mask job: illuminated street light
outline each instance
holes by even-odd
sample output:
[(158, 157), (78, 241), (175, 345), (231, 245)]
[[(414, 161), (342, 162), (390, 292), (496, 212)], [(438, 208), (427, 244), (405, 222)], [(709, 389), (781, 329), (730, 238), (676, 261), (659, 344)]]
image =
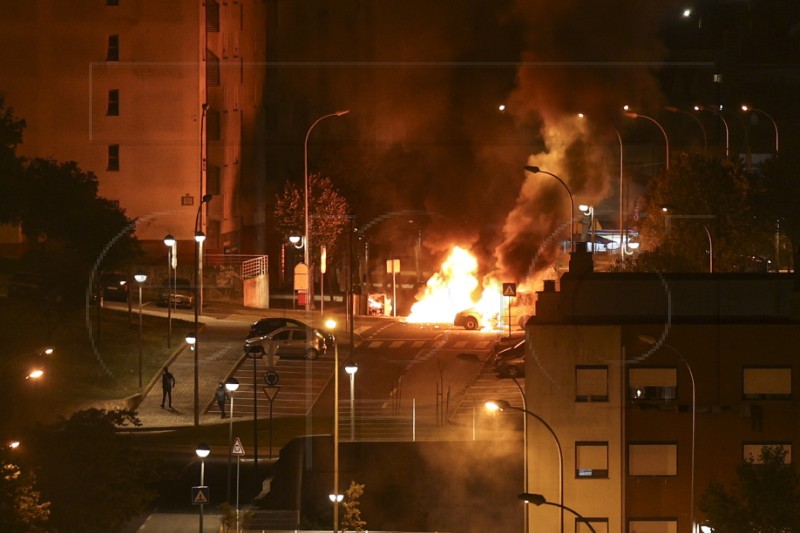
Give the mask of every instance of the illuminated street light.
[[(204, 487), (204, 460), (210, 453), (210, 449), (208, 445), (204, 443), (197, 444), (197, 446), (195, 451), (197, 455), (201, 460), (200, 487)], [(203, 533), (204, 530), (203, 525), (203, 503), (199, 503), (199, 533)]]
[(574, 198), (571, 190), (563, 180), (554, 174), (547, 171), (543, 170), (536, 166), (525, 165), (524, 170), (535, 174), (540, 173), (546, 174), (556, 179), (565, 189), (569, 195), (570, 205), (570, 251), (575, 252), (574, 243), (574, 222), (575, 218), (574, 205)]
[(41, 378), (44, 374), (43, 370), (39, 368), (34, 368), (36, 369), (31, 370), (25, 378), (26, 380), (31, 379), (37, 379)]
[(701, 130), (703, 141), (704, 151), (708, 150), (707, 149), (707, 134), (704, 126), (702, 122), (693, 114), (687, 111), (685, 111), (673, 106), (668, 106), (664, 108), (669, 112), (680, 113), (686, 115), (693, 119), (699, 126)]
[(559, 458), (559, 487), (561, 514), (560, 519), (561, 533), (564, 533), (564, 515), (563, 511), (564, 493), (564, 468), (563, 453), (561, 444), (554, 430), (543, 418), (526, 408), (520, 408), (512, 405), (508, 402), (504, 400), (492, 400), (485, 402), (485, 407), (491, 411), (498, 411), (502, 412), (506, 410), (512, 410), (521, 412), (534, 418), (544, 425), (552, 437), (557, 447)]
[[(332, 495), (339, 495), (339, 426), (338, 422), (339, 416), (339, 382), (338, 347), (338, 343), (335, 337), (336, 320), (328, 319), (325, 323), (326, 328), (330, 331), (334, 346), (334, 418), (333, 422), (334, 444), (334, 463), (333, 468), (334, 472), (333, 487)], [(339, 522), (338, 509), (338, 505), (334, 505), (333, 528), (334, 533), (338, 533)]]
[(194, 354), (193, 365), (194, 406), (193, 404), (194, 425), (198, 427), (200, 423), (199, 408), (199, 341), (198, 337), (199, 331), (199, 313), (202, 307), (202, 244), (205, 240), (205, 234), (200, 230), (201, 216), (203, 205), (209, 202), (214, 197), (210, 194), (206, 194), (202, 198), (196, 214), (194, 239), (195, 243), (194, 296), (194, 337), (193, 352)]
[(779, 132), (777, 124), (773, 117), (765, 111), (746, 105), (742, 105), (741, 110), (746, 113), (751, 111), (755, 113), (760, 113), (767, 117), (772, 123), (774, 129), (775, 137), (775, 150), (776, 156), (779, 152)]
[(239, 381), (233, 377), (229, 377), (225, 382), (225, 387), (229, 393), (230, 398), (229, 431), (229, 446), (227, 480), (227, 495), (226, 500), (230, 502), (231, 474), (231, 466), (233, 446), (232, 431), (234, 412), (234, 393), (239, 387)]
[(694, 107), (694, 111), (708, 111), (715, 114), (719, 117), (723, 124), (725, 129), (725, 155), (728, 159), (730, 155), (730, 132), (728, 123), (720, 112), (708, 106), (696, 105)]
[(351, 359), (345, 364), (345, 372), (349, 375), (350, 381), (350, 441), (353, 442), (355, 433), (355, 419), (354, 396), (355, 376), (358, 370), (358, 364)]
[(561, 508), (562, 512), (566, 510), (572, 513), (590, 529), (594, 533), (596, 533), (596, 531), (588, 520), (576, 511), (562, 504), (559, 504), (548, 502), (544, 496), (540, 494), (522, 493), (517, 496), (527, 504), (533, 504), (537, 506), (545, 505), (549, 505)]
[(142, 285), (147, 279), (147, 275), (143, 273), (136, 273), (134, 278), (138, 284), (139, 291), (139, 305), (138, 309), (139, 317), (138, 355), (138, 385), (141, 392), (142, 389), (142, 347), (143, 341), (142, 320)]
[(652, 117), (640, 114), (636, 112), (631, 111), (628, 105), (624, 105), (623, 108), (625, 116), (633, 118), (642, 118), (647, 120), (655, 124), (659, 128), (663, 135), (665, 139), (666, 152), (665, 169), (668, 171), (670, 167), (670, 154), (669, 139), (666, 131), (660, 123)]
[(304, 144), (304, 223), (305, 227), (304, 238), (305, 243), (304, 256), (304, 261), (307, 268), (307, 277), (308, 283), (306, 303), (306, 310), (309, 311), (313, 309), (313, 302), (310, 297), (313, 293), (313, 277), (312, 270), (310, 266), (311, 252), (311, 234), (309, 220), (309, 182), (308, 159), (308, 143), (311, 132), (318, 123), (327, 118), (334, 117), (339, 117), (348, 114), (350, 110), (341, 110), (333, 113), (321, 116), (313, 122), (307, 131)]
[(289, 242), (297, 249), (301, 249), (304, 245), (302, 236), (292, 235), (293, 236), (289, 236)]
[(167, 348), (171, 347), (172, 325), (173, 288), (173, 272), (175, 272), (177, 264), (177, 259), (176, 255), (177, 249), (177, 242), (173, 235), (167, 234), (163, 241), (168, 248), (168, 267), (167, 271), (168, 277), (168, 296), (167, 300), (168, 304), (168, 339)]
[(692, 389), (692, 403), (691, 408), (692, 412), (691, 427), (691, 449), (690, 492), (690, 531), (695, 531), (694, 520), (694, 514), (695, 464), (696, 442), (696, 384), (694, 374), (690, 364), (679, 350), (671, 345), (647, 335), (639, 335), (639, 340), (651, 346), (656, 349), (662, 346), (669, 349), (675, 353), (679, 359), (686, 367), (690, 378)]

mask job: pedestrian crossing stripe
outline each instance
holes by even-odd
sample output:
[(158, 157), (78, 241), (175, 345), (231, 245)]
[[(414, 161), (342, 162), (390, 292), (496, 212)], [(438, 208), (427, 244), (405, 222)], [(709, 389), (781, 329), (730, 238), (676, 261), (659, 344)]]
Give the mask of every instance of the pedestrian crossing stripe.
[(245, 451), (239, 437), (236, 437), (233, 446), (232, 445), (231, 455), (239, 456), (243, 456), (245, 455)]

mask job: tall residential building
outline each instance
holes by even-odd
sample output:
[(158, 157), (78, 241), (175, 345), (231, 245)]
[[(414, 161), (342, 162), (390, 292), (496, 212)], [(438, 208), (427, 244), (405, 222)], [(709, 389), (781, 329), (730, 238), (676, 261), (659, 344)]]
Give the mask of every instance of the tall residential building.
[[(527, 441), (529, 484), (527, 492), (544, 495), (548, 502), (560, 503), (559, 476), (563, 472), (563, 504), (589, 519), (596, 532), (663, 533), (698, 531), (705, 519), (699, 504), (712, 478), (727, 484), (736, 479), (736, 467), (751, 457), (757, 461), (763, 446), (781, 446), (787, 453), (786, 462), (793, 462), (793, 444), (799, 441), (797, 392), (800, 388), (800, 360), (795, 342), (800, 329), (794, 276), (781, 274), (678, 274), (593, 272), (591, 257), (580, 245), (558, 287), (549, 283), (539, 295), (536, 315), (527, 322), (526, 391), (528, 409), (550, 425), (564, 453), (561, 463), (551, 434), (537, 421), (529, 417)], [(530, 507), (532, 531), (558, 531), (561, 517), (558, 507)], [(588, 527), (567, 512), (565, 531), (588, 532)]]
[(202, 195), (214, 195), (199, 220), (207, 236), (206, 251), (236, 254), (252, 242), (250, 227), (263, 223), (253, 206), (263, 179), (263, 101), (266, 13), (265, 0), (172, 0), (165, 2), (130, 0), (97, 0), (77, 3), (64, 0), (31, 0), (0, 3), (0, 90), (6, 105), (27, 122), (19, 155), (77, 162), (81, 168), (98, 175), (100, 195), (118, 202), (129, 217), (137, 219), (136, 236), (159, 254), (164, 253), (162, 240), (169, 232), (180, 241), (192, 241)]

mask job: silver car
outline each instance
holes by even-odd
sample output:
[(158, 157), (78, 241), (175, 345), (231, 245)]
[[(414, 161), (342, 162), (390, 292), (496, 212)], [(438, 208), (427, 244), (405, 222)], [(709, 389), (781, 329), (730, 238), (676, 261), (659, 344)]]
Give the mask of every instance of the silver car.
[(249, 337), (245, 341), (245, 350), (255, 345), (261, 345), (268, 356), (273, 356), (289, 358), (305, 358), (313, 361), (326, 353), (326, 341), (324, 335), (318, 330), (313, 328), (289, 327), (284, 327), (275, 330), (265, 335)]

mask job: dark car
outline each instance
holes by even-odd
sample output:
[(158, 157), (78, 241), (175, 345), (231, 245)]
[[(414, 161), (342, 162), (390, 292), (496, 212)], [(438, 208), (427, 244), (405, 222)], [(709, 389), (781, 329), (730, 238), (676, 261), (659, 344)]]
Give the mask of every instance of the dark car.
[(524, 377), (525, 373), (525, 358), (524, 353), (516, 357), (505, 359), (498, 364), (496, 368), (496, 373), (499, 378), (511, 378)]
[(308, 327), (289, 326), (277, 329), (265, 335), (255, 336), (247, 338), (245, 342), (245, 350), (255, 345), (263, 346), (266, 354), (274, 356), (287, 358), (298, 357), (313, 360), (326, 353), (326, 340), (319, 330)]
[(127, 302), (129, 294), (129, 283), (126, 275), (117, 273), (107, 273), (100, 276), (100, 292), (104, 300), (111, 301)]
[(496, 367), (508, 360), (517, 358), (523, 356), (525, 352), (525, 347), (526, 343), (524, 338), (515, 345), (502, 349), (493, 355), (490, 360)]
[(160, 285), (159, 296), (158, 294), (157, 305), (161, 307), (167, 307), (169, 303), (175, 308), (184, 308), (189, 309), (193, 307), (194, 299), (194, 288), (189, 280), (181, 278), (175, 278), (171, 285), (169, 280), (163, 280)]
[[(251, 325), (247, 335), (247, 339), (254, 337), (265, 336), (278, 329), (287, 327), (306, 328), (312, 328), (308, 324), (296, 319), (284, 317), (267, 317), (259, 320)], [(326, 347), (333, 347), (334, 338), (332, 333), (320, 331), (326, 341)]]
[(508, 335), (498, 338), (493, 345), (490, 351), (489, 358), (492, 359), (496, 354), (505, 349), (513, 346), (525, 339), (525, 331), (521, 331), (517, 332), (514, 332), (510, 335)]

